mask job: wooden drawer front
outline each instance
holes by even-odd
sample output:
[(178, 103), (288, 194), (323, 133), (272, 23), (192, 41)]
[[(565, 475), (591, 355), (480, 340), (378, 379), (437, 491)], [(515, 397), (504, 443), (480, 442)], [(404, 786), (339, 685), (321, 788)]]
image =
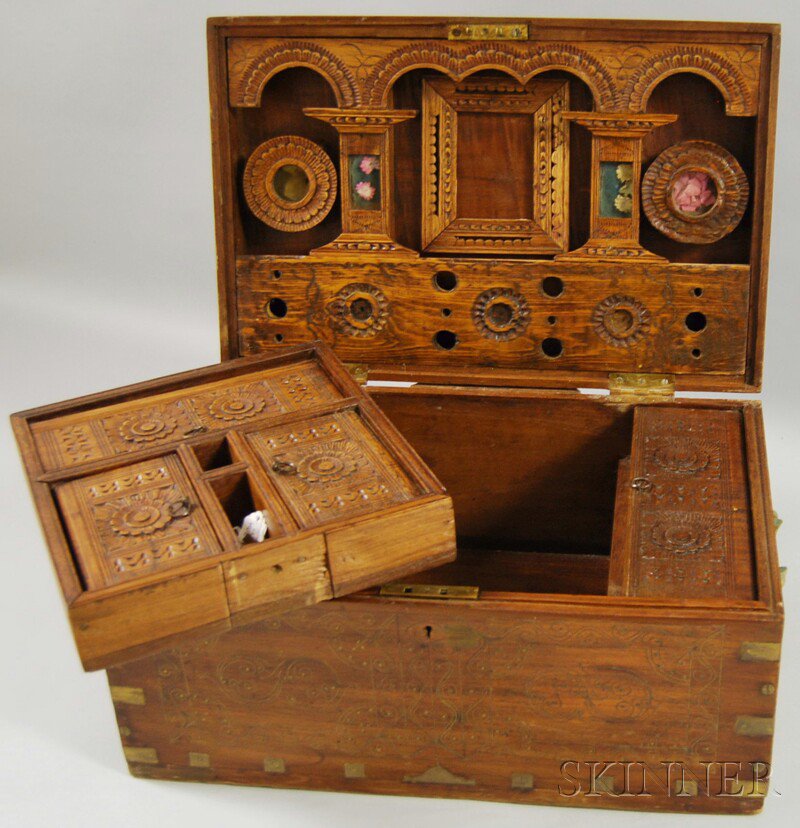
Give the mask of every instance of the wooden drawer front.
[(410, 500), (416, 493), (411, 483), (397, 464), (366, 428), (355, 413), (344, 412), (309, 420), (277, 430), (267, 429), (249, 434), (248, 439), (301, 526), (309, 527), (369, 512)]
[(219, 547), (209, 522), (200, 508), (191, 485), (176, 456), (170, 455), (71, 481), (56, 487), (56, 494), (88, 589), (97, 589), (127, 581), (218, 553)]
[(255, 378), (225, 380), (196, 388), (193, 393), (183, 390), (149, 398), (146, 403), (125, 403), (44, 422), (33, 426), (35, 440), (44, 468), (49, 471), (76, 466), (85, 463), (173, 442), (193, 434), (230, 428), (258, 419), (282, 415), (341, 398), (340, 394), (317, 365), (306, 362), (264, 372)]
[(638, 596), (700, 598), (723, 598), (749, 600), (754, 598), (754, 578), (745, 472), (747, 465), (743, 446), (741, 413), (734, 411), (699, 409), (669, 409), (658, 407), (636, 408), (630, 477), (631, 529), (625, 593)]

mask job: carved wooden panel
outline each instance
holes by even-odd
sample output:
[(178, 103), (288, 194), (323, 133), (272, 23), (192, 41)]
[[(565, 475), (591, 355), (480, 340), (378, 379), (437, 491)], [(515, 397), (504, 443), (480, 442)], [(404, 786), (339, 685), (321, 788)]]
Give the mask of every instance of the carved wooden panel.
[[(737, 662), (738, 640), (749, 632), (732, 624), (617, 617), (610, 612), (581, 616), (573, 612), (492, 610), (478, 604), (465, 608), (442, 602), (378, 603), (378, 599), (339, 602), (290, 614), (111, 670), (111, 685), (140, 687), (147, 703), (115, 705), (124, 745), (150, 747), (153, 760), (131, 759), (131, 769), (136, 775), (277, 786), (595, 806), (700, 810), (752, 806), (747, 797), (698, 796), (675, 798), (670, 786), (652, 786), (651, 797), (613, 796), (624, 788), (623, 766), (608, 768), (609, 787), (602, 796), (566, 798), (558, 792), (571, 790), (562, 772), (563, 761), (639, 762), (663, 769), (659, 762), (682, 762), (703, 775), (703, 762), (749, 760), (766, 755), (764, 741), (735, 737), (731, 711), (749, 691), (725, 692), (743, 666)], [(770, 716), (775, 700), (752, 691), (751, 711)], [(762, 664), (755, 676), (774, 681), (778, 665)], [(189, 757), (197, 751), (209, 756), (206, 768), (193, 768)]]
[(32, 428), (43, 466), (48, 470), (77, 466), (87, 462), (138, 451), (145, 448), (169, 444), (194, 434), (233, 427), (245, 423), (277, 416), (340, 398), (340, 394), (319, 367), (309, 361), (259, 373), (243, 378), (236, 378), (153, 396), (139, 402), (123, 403), (34, 424)]
[[(331, 344), (342, 359), (385, 368), (432, 366), (453, 372), (483, 366), (546, 371), (560, 370), (643, 371), (687, 374), (699, 369), (712, 373), (727, 374), (744, 370), (747, 340), (747, 305), (751, 271), (745, 266), (710, 267), (701, 265), (631, 264), (615, 269), (606, 264), (582, 263), (565, 272), (558, 262), (515, 262), (426, 259), (415, 263), (353, 264), (343, 267), (334, 264), (284, 259), (239, 259), (238, 315), (243, 353), (254, 354), (270, 349), (278, 333), (286, 343), (320, 339)], [(280, 320), (272, 319), (263, 309), (276, 295), (286, 302), (290, 312)], [(544, 351), (546, 340), (557, 340), (562, 348), (553, 357)], [(452, 332), (453, 339), (440, 344), (437, 333)], [(276, 267), (284, 274), (278, 285), (270, 275)]]
[[(575, 387), (577, 372), (597, 383), (612, 370), (641, 370), (682, 374), (682, 387), (754, 390), (760, 384), (768, 233), (764, 232), (770, 209), (778, 37), (777, 27), (697, 24), (681, 30), (667, 22), (492, 21), (476, 25), (438, 20), (342, 21), (332, 28), (323, 19), (217, 22), (210, 52), (217, 74), (212, 92), (217, 140), (217, 222), (221, 228), (220, 285), (227, 313), (222, 348), (231, 356), (270, 349), (276, 338), (295, 343), (321, 335), (346, 359), (373, 367), (383, 379), (432, 379), (432, 375), (458, 382)], [(341, 198), (331, 213), (342, 225), (289, 240), (234, 212), (243, 204), (238, 172), (250, 151), (288, 119), (297, 133), (326, 145), (336, 140), (328, 125), (339, 131)], [(701, 232), (724, 218), (720, 210), (695, 222), (684, 244), (654, 228), (641, 213), (641, 172), (666, 148), (694, 139), (726, 146), (748, 179), (751, 198), (728, 234)], [(380, 291), (389, 304), (379, 326), (352, 324), (353, 314), (330, 315), (339, 329), (335, 336), (297, 311), (280, 320), (262, 320), (245, 305), (263, 285), (247, 283), (251, 275), (271, 269), (282, 271), (281, 288), (312, 306), (354, 286)], [(672, 276), (688, 264), (705, 266), (721, 292), (733, 288), (736, 312), (748, 321), (719, 348), (708, 330), (698, 342), (684, 337), (681, 318), (665, 308), (681, 296), (672, 290)], [(525, 284), (530, 271), (552, 266), (553, 277), (582, 282), (585, 263), (606, 262), (597, 274), (606, 290), (592, 296), (578, 318), (538, 311)], [(457, 270), (460, 256), (471, 278), (471, 301), (458, 308), (428, 297), (431, 255), (445, 256), (436, 269)], [(594, 309), (621, 298), (641, 304), (650, 326), (598, 332)], [(315, 93), (296, 102), (292, 85), (302, 83), (298, 67), (316, 73)], [(477, 274), (490, 261), (510, 273), (519, 265), (517, 284)], [(510, 290), (515, 296), (487, 316), (480, 295)], [(604, 211), (601, 181), (617, 187)], [(395, 273), (409, 274), (410, 290), (400, 290)], [(653, 272), (662, 286), (656, 299), (649, 297)], [(644, 353), (657, 340), (661, 365)], [(731, 281), (731, 267), (750, 270)], [(570, 127), (568, 111), (582, 113)], [(579, 125), (590, 121), (594, 139)], [(317, 271), (310, 281), (300, 265)], [(508, 369), (501, 381), (495, 368)]]
[(615, 555), (624, 556), (624, 561), (618, 561), (620, 575), (613, 587), (619, 594), (656, 597), (754, 599), (754, 565), (746, 481), (746, 461), (743, 449), (740, 412), (651, 406), (640, 406), (635, 411), (630, 473), (623, 497), (629, 498), (629, 521), (615, 525)]
[(55, 491), (83, 575), (89, 589), (97, 589), (155, 573), (219, 552), (219, 545), (178, 457), (174, 454), (78, 479), (58, 486)]
[[(422, 246), (430, 252), (513, 254), (556, 253), (567, 250), (568, 154), (565, 123), (561, 115), (568, 106), (569, 84), (557, 81), (533, 81), (523, 86), (507, 80), (487, 79), (455, 83), (446, 78), (427, 78), (422, 85), (423, 123), (422, 168), (425, 172), (422, 212)], [(496, 146), (503, 151), (495, 153), (488, 149)]]
[(267, 472), (287, 502), (301, 526), (314, 526), (380, 509), (407, 501), (416, 494), (413, 485), (398, 465), (353, 412), (342, 412), (322, 418), (295, 423), (280, 430), (267, 429), (248, 434), (248, 438)]
[(231, 107), (258, 107), (265, 83), (285, 66), (304, 65), (320, 73), (330, 83), (340, 107), (386, 107), (395, 81), (403, 74), (415, 68), (435, 68), (457, 82), (480, 70), (497, 70), (523, 84), (542, 72), (561, 69), (575, 74), (587, 84), (599, 111), (643, 112), (658, 81), (676, 72), (685, 71), (703, 75), (721, 91), (728, 115), (754, 115), (758, 98), (762, 48), (758, 43), (717, 42), (712, 44), (685, 43), (665, 33), (656, 41), (602, 38), (584, 27), (580, 44), (534, 39), (522, 43), (478, 41), (474, 42), (358, 37), (318, 37), (302, 40), (240, 36), (227, 38), (228, 94)]

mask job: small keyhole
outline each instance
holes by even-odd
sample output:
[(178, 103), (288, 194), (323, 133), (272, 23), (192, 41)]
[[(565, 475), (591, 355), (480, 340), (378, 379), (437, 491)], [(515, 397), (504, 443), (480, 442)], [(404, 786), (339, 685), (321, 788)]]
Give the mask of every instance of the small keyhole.
[(432, 626), (428, 625), (424, 628), (425, 630), (426, 636), (429, 640), (431, 638), (432, 630)]

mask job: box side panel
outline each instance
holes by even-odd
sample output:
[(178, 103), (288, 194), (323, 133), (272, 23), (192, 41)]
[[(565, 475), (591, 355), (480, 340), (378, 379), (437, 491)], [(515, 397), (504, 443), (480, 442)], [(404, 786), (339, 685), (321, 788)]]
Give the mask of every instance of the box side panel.
[[(133, 774), (153, 777), (356, 792), (472, 798), (521, 802), (675, 811), (744, 812), (760, 810), (765, 798), (753, 794), (752, 773), (763, 776), (770, 759), (781, 621), (778, 616), (708, 612), (671, 620), (652, 610), (527, 604), (527, 609), (485, 602), (399, 601), (358, 597), (261, 622), (108, 671), (123, 741)], [(719, 796), (724, 787), (740, 794)]]

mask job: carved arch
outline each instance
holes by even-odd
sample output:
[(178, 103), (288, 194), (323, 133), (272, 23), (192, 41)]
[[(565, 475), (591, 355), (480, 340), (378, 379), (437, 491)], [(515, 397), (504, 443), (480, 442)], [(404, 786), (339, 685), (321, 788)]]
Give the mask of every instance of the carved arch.
[(402, 47), (390, 53), (377, 64), (370, 75), (367, 84), (370, 90), (370, 106), (386, 107), (390, 88), (400, 76), (413, 69), (428, 68), (443, 71), (456, 82), (481, 70), (500, 70), (524, 84), (537, 74), (550, 70), (566, 70), (586, 83), (592, 93), (596, 108), (603, 111), (615, 111), (618, 95), (611, 73), (598, 61), (588, 53), (570, 44), (551, 44), (532, 54), (524, 54), (509, 46), (495, 44), (465, 53), (460, 53), (451, 47), (436, 41), (422, 42), (413, 48)]
[(316, 71), (324, 77), (332, 87), (339, 107), (353, 107), (359, 105), (361, 98), (360, 90), (352, 73), (343, 61), (327, 50), (312, 42), (278, 44), (269, 48), (251, 60), (246, 67), (236, 87), (232, 90), (231, 101), (232, 106), (255, 107), (259, 105), (264, 86), (270, 78), (280, 71), (294, 67), (309, 68)]
[(721, 55), (705, 48), (685, 46), (676, 48), (656, 55), (644, 61), (631, 77), (626, 88), (624, 98), (631, 112), (644, 112), (652, 92), (659, 83), (667, 77), (682, 72), (690, 72), (703, 76), (715, 85), (723, 95), (727, 114), (733, 116), (755, 115), (755, 104), (750, 90), (741, 72), (730, 62)]

